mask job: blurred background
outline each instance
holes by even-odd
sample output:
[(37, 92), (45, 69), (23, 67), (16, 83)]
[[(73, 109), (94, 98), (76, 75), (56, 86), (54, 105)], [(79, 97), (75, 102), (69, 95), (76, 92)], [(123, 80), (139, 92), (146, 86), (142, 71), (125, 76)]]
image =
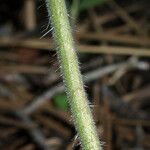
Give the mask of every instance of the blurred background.
[[(86, 87), (87, 95), (90, 102), (93, 115), (96, 123), (98, 135), (103, 144), (104, 150), (150, 150), (150, 69), (149, 65), (150, 61), (150, 0), (66, 0), (69, 17), (78, 53), (81, 70)], [(76, 150), (81, 149), (80, 145), (80, 141), (74, 127), (71, 117), (64, 88), (57, 58), (54, 46), (50, 20), (47, 12), (45, 0), (0, 0), (0, 150), (63, 150)]]

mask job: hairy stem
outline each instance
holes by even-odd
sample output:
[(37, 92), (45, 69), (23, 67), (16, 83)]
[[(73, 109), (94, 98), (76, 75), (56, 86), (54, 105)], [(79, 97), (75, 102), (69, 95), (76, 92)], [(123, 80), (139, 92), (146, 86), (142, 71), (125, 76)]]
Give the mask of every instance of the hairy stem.
[(47, 5), (49, 13), (50, 13), (52, 25), (54, 28), (54, 32), (55, 42), (58, 48), (58, 55), (60, 63), (66, 90), (71, 110), (75, 125), (76, 128), (81, 141), (82, 148), (85, 150), (101, 150), (101, 148), (99, 140), (94, 123), (87, 99), (84, 89), (82, 80), (79, 68), (77, 56), (75, 50), (73, 39), (70, 26), (66, 9), (66, 6), (64, 0), (47, 0)]

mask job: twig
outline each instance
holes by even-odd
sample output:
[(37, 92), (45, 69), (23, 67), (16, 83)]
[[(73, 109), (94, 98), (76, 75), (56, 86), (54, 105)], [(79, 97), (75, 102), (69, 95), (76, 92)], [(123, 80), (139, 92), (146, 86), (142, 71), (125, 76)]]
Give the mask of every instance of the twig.
[(116, 13), (122, 18), (124, 18), (122, 19), (130, 25), (128, 26), (130, 26), (138, 32), (136, 33), (142, 34), (140, 35), (144, 34), (145, 36), (145, 33), (143, 29), (143, 27), (141, 31), (141, 27), (135, 22), (133, 18), (130, 17), (126, 11), (122, 8), (113, 0), (107, 0), (111, 3), (109, 3), (112, 8), (115, 9)]
[(122, 99), (126, 102), (128, 102), (126, 103), (133, 101), (131, 100), (136, 100), (136, 101), (143, 98), (147, 98), (150, 97), (150, 86), (146, 86), (148, 87), (145, 87), (139, 90), (135, 91), (131, 93), (129, 93), (123, 96)]
[(17, 117), (21, 120), (23, 120), (21, 121), (29, 125), (35, 126), (35, 127), (30, 129), (30, 128), (27, 130), (29, 134), (33, 139), (36, 144), (43, 150), (47, 150), (52, 149), (46, 145), (46, 140), (44, 136), (38, 128), (27, 115), (20, 111), (18, 111), (15, 113)]
[(38, 97), (33, 100), (32, 103), (23, 109), (22, 110), (23, 113), (26, 114), (30, 114), (32, 112), (44, 102), (42, 101), (46, 102), (44, 101), (50, 100), (50, 98), (52, 98), (56, 93), (60, 93), (63, 92), (64, 88), (62, 83), (58, 85), (57, 85), (54, 87), (48, 90), (44, 93)]
[(0, 74), (10, 74), (10, 73), (13, 74), (20, 73), (24, 73), (28, 74), (26, 73), (31, 74), (47, 74), (48, 72), (48, 71), (47, 67), (34, 66), (28, 65), (15, 65), (17, 66), (9, 65), (0, 65), (0, 68), (1, 72)]

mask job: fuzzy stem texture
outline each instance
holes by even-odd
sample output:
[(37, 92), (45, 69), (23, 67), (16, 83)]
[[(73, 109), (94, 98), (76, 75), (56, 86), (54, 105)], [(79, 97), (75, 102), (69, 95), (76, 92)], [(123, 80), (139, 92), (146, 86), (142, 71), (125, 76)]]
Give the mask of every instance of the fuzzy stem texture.
[(75, 50), (70, 24), (68, 18), (65, 2), (64, 0), (47, 0), (47, 4), (48, 10), (50, 14), (52, 25), (54, 29), (54, 32), (55, 42), (58, 48), (57, 50), (62, 72), (69, 103), (71, 108), (72, 116), (74, 120), (75, 126), (76, 128), (81, 141), (82, 148), (85, 150), (101, 150), (101, 147), (92, 116), (85, 91), (84, 89), (82, 80), (79, 68), (77, 56)]

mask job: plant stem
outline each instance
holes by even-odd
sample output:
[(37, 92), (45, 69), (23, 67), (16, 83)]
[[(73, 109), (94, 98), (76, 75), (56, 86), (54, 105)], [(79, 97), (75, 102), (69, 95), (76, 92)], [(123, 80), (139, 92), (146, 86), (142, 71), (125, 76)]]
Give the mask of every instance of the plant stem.
[(79, 68), (77, 56), (75, 50), (73, 39), (71, 31), (70, 25), (67, 14), (66, 6), (64, 0), (47, 0), (47, 5), (49, 13), (50, 13), (52, 25), (54, 28), (54, 32), (55, 42), (58, 48), (57, 53), (58, 51), (58, 56), (60, 63), (66, 90), (68, 98), (69, 103), (71, 108), (72, 116), (74, 120), (75, 126), (76, 128), (81, 141), (82, 148), (85, 150), (101, 150), (101, 148), (99, 140), (94, 123), (90, 109), (88, 103), (87, 97), (85, 93), (81, 76)]

